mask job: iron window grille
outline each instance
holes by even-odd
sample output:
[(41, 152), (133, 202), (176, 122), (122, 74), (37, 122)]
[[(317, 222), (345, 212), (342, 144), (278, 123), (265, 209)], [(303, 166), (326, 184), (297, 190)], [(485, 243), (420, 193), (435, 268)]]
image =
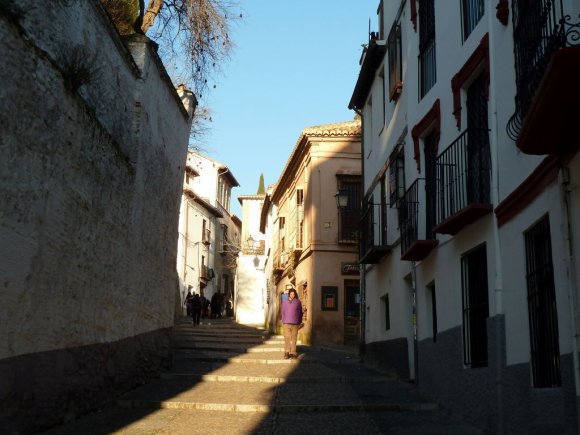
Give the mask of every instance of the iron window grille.
[(531, 362), (533, 385), (536, 388), (560, 387), (562, 383), (561, 376), (559, 342), (558, 321), (555, 292), (550, 231), (549, 217), (546, 215), (525, 233), (526, 275), (530, 338)]
[(341, 243), (357, 243), (359, 232), (359, 222), (361, 211), (361, 184), (360, 177), (356, 176), (340, 176), (338, 179), (338, 190), (348, 195), (348, 201), (346, 207), (339, 209), (339, 228), (338, 241)]
[(484, 15), (484, 0), (461, 0), (462, 20), (462, 31), (463, 41), (467, 40), (468, 37)]
[(436, 82), (436, 55), (435, 32), (434, 0), (419, 0), (419, 66), (420, 70), (419, 79), (420, 98), (423, 98)]
[(487, 333), (487, 319), (489, 315), (486, 246), (482, 245), (463, 257), (461, 261), (462, 285), (463, 329), (463, 342), (464, 364), (473, 368), (488, 366)]

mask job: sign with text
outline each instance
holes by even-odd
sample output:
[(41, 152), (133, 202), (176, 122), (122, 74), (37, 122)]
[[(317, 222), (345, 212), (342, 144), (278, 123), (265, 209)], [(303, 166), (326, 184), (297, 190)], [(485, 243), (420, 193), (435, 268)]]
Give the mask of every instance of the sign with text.
[(342, 262), (341, 265), (341, 274), (344, 275), (359, 275), (360, 273), (360, 266), (358, 263), (348, 262)]

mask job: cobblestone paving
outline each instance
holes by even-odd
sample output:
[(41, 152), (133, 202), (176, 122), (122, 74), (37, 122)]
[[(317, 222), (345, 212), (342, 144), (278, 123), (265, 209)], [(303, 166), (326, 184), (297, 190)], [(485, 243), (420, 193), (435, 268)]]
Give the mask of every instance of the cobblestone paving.
[(115, 405), (45, 433), (53, 435), (84, 434), (331, 434), (426, 434), (467, 435), (483, 433), (477, 429), (456, 419), (433, 403), (423, 400), (415, 391), (412, 385), (382, 374), (364, 365), (354, 353), (340, 349), (327, 349), (319, 347), (299, 346), (300, 357), (296, 360), (283, 360), (283, 342), (281, 337), (269, 337), (263, 330), (235, 324), (227, 318), (194, 328), (185, 318), (174, 330), (174, 367), (158, 379), (119, 398)]

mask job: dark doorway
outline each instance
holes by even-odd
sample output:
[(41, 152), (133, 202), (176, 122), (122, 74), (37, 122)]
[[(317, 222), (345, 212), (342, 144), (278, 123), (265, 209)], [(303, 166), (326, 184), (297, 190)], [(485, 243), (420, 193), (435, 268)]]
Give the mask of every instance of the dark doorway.
[(344, 284), (345, 292), (344, 335), (344, 340), (345, 344), (358, 344), (360, 340), (360, 286), (358, 280), (346, 280)]

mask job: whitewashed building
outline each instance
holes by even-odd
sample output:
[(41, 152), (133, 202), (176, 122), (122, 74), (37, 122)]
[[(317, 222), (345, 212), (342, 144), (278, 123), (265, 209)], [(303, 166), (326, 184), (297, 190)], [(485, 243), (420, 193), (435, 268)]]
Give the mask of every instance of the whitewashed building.
[(579, 39), (580, 5), (579, 1), (467, 0), (448, 1), (406, 0), (379, 2), (379, 30), (372, 33), (362, 55), (360, 72), (349, 106), (363, 117), (363, 212), (360, 231), (365, 358), (416, 382), (423, 392), (493, 433), (574, 433), (580, 389), (578, 354), (578, 258), (573, 255), (580, 249), (580, 155), (580, 134), (575, 122), (578, 117), (580, 54)]
[(262, 326), (265, 324), (267, 308), (267, 284), (265, 272), (265, 236), (259, 231), (261, 211), (266, 194), (257, 194), (255, 195), (242, 195), (237, 198), (242, 206), (242, 224), (241, 249), (238, 262), (237, 285), (237, 295), (235, 303), (235, 316), (237, 323)]
[(239, 218), (230, 212), (231, 189), (239, 185), (227, 166), (193, 151), (189, 151), (187, 161), (180, 212), (177, 268), (180, 280), (180, 292), (182, 304), (188, 292), (192, 291), (204, 296), (209, 300), (215, 292), (223, 294), (226, 302), (231, 300), (232, 306), (235, 296), (235, 279), (241, 224)]

